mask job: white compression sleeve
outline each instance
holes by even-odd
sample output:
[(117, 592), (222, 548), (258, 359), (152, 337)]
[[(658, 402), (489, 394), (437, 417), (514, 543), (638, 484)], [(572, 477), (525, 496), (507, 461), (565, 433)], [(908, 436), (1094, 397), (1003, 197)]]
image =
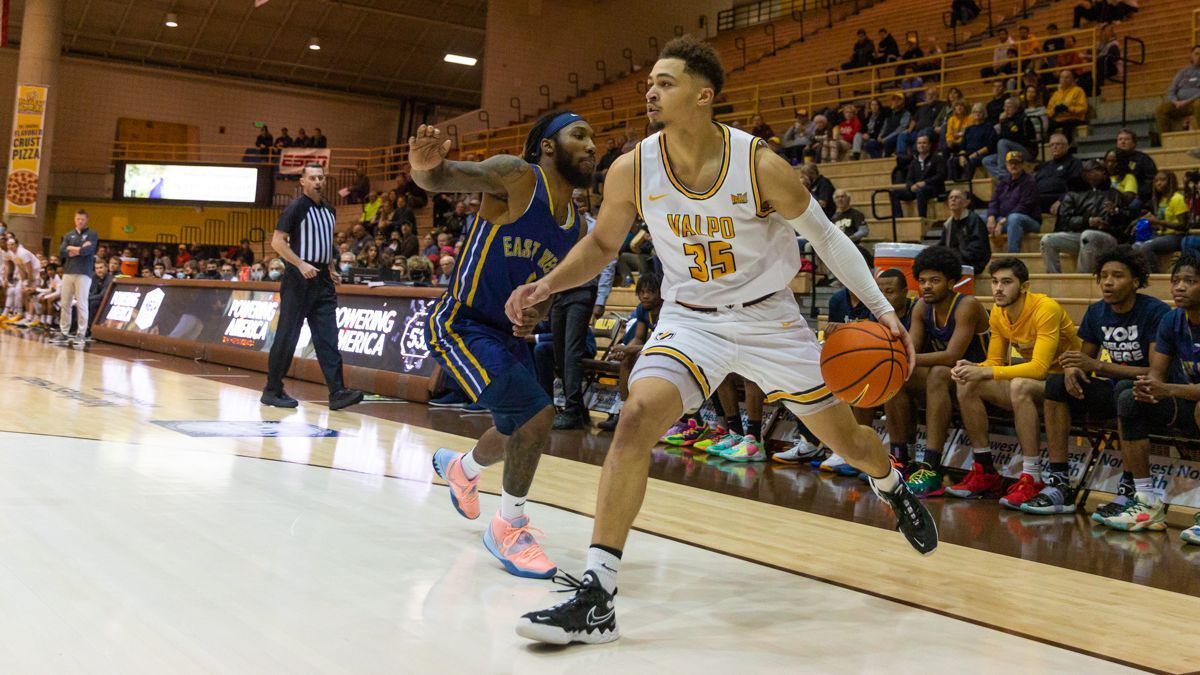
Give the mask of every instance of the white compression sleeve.
[(886, 313), (895, 311), (879, 288), (859, 249), (825, 214), (815, 198), (810, 198), (809, 206), (802, 215), (788, 222), (799, 235), (809, 241), (816, 252), (837, 278), (856, 296), (862, 301), (877, 319)]

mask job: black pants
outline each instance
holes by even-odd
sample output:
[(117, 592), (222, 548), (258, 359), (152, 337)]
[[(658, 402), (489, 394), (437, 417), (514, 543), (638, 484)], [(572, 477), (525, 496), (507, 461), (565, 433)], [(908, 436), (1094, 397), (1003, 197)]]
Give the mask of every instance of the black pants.
[(574, 415), (582, 415), (585, 411), (583, 403), (583, 360), (587, 355), (586, 337), (597, 294), (596, 287), (585, 287), (568, 290), (556, 296), (551, 307), (551, 328), (554, 344), (555, 371), (562, 380), (565, 400), (564, 412)]
[(914, 191), (907, 188), (898, 188), (891, 191), (892, 210), (899, 218), (902, 211), (901, 202), (916, 200), (917, 204), (918, 215), (923, 218), (927, 216), (928, 206), (928, 202), (932, 199), (936, 199), (938, 195), (938, 191), (927, 185)]
[(317, 275), (311, 279), (304, 278), (297, 267), (287, 264), (281, 281), (279, 318), (274, 340), (269, 355), (266, 391), (278, 394), (283, 393), (283, 379), (290, 367), (303, 324), (307, 319), (317, 359), (331, 394), (344, 389), (343, 362), (338, 347), (338, 331), (336, 323), (337, 298), (334, 285), (327, 266), (319, 266)]

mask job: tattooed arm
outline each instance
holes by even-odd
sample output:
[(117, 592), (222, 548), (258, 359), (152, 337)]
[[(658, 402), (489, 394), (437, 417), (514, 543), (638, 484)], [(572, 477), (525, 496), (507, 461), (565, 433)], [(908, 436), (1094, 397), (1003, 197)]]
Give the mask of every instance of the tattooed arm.
[[(519, 158), (509, 155), (497, 155), (481, 162), (463, 162), (446, 160), (452, 141), (444, 137), (440, 130), (432, 126), (422, 125), (409, 140), (409, 159), (412, 169), (412, 177), (422, 189), (438, 192), (480, 192), (506, 200), (519, 202), (526, 201), (533, 188), (535, 179), (531, 165)], [(526, 196), (525, 201), (519, 198), (522, 192)]]

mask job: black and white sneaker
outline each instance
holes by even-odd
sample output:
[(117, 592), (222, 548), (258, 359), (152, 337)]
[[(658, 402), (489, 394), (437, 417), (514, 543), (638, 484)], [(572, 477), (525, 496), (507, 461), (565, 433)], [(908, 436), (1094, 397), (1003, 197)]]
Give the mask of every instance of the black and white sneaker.
[(571, 599), (545, 610), (527, 613), (519, 619), (516, 629), (517, 635), (538, 642), (563, 645), (575, 642), (593, 644), (607, 643), (619, 639), (619, 632), (615, 617), (614, 595), (604, 590), (594, 573), (587, 571), (581, 580), (562, 572), (552, 580), (568, 588), (557, 592), (575, 592)]
[(1039, 515), (1069, 514), (1076, 512), (1076, 491), (1070, 487), (1069, 481), (1056, 474), (1049, 474), (1046, 478), (1045, 487), (1031, 499), (1020, 505), (1020, 510), (1024, 512)]
[(871, 481), (872, 489), (878, 496), (889, 504), (897, 517), (897, 528), (905, 537), (913, 548), (924, 555), (929, 555), (936, 550), (938, 543), (938, 535), (935, 522), (923, 503), (910, 491), (898, 471), (892, 469), (897, 475), (898, 485), (894, 492), (887, 492), (877, 488), (874, 481)]
[(60, 332), (56, 332), (48, 339), (51, 344), (61, 345), (69, 343), (72, 339), (70, 335)]

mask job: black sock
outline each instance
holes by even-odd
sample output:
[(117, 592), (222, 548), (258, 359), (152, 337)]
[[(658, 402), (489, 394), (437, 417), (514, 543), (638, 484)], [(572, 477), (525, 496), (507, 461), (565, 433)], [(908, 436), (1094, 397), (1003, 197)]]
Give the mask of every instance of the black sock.
[(927, 448), (924, 452), (924, 461), (931, 469), (936, 470), (941, 467), (941, 453)]
[(745, 431), (743, 427), (742, 419), (740, 415), (725, 417), (726, 422), (726, 426), (728, 430), (740, 436), (745, 436)]
[(994, 463), (993, 456), (990, 450), (986, 451), (982, 451), (975, 450), (973, 453), (974, 462), (981, 465), (986, 473), (996, 473), (996, 469)]
[(1057, 476), (1065, 481), (1070, 469), (1069, 469), (1069, 462), (1049, 462), (1049, 474)]
[(894, 442), (890, 444), (890, 449), (892, 456), (896, 458), (903, 466), (909, 463), (910, 459), (909, 445), (906, 443), (896, 443)]
[(757, 439), (762, 440), (762, 420), (747, 420), (746, 435), (753, 436)]
[(613, 548), (598, 544), (591, 544), (590, 547), (598, 549), (608, 553), (619, 559), (623, 558), (622, 557), (622, 551), (618, 549)]

